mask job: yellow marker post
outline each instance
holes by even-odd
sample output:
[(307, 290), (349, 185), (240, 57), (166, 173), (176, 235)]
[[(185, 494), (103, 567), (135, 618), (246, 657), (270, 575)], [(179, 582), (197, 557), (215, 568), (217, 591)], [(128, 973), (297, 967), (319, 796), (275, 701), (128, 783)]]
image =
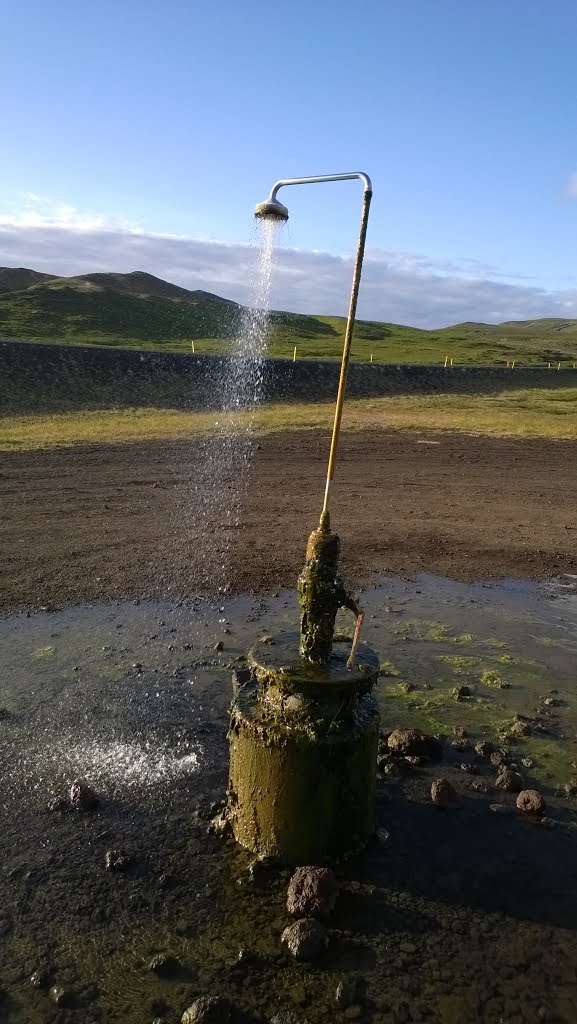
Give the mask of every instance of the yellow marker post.
[(516, 360), (513, 360), (511, 366), (512, 370), (515, 366)]
[(445, 358), (445, 360), (444, 367), (446, 368), (448, 364), (448, 358), (449, 360), (448, 354)]
[(195, 353), (195, 345), (194, 340), (191, 340), (192, 352), (194, 355)]
[(561, 362), (559, 361), (557, 366), (557, 370), (560, 370), (561, 366)]
[(293, 354), (293, 362), (296, 362), (297, 354), (297, 347), (295, 344)]
[(373, 353), (371, 353), (370, 356), (370, 362), (373, 363)]

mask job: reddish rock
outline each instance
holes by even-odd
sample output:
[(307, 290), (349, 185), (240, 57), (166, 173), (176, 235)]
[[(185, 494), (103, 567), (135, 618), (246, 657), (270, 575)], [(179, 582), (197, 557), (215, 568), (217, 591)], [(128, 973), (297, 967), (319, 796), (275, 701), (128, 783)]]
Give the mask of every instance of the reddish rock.
[(289, 883), (287, 894), (287, 910), (293, 916), (299, 918), (325, 917), (329, 915), (334, 908), (338, 892), (338, 885), (333, 872), (328, 868), (312, 866), (302, 866), (295, 871)]
[(417, 756), (426, 757), (433, 760), (441, 760), (443, 755), (442, 745), (436, 738), (425, 734), (419, 729), (400, 728), (393, 731), (388, 738), (388, 747), (391, 752), (400, 756)]
[(458, 802), (458, 796), (456, 791), (450, 782), (446, 778), (443, 777), (433, 780), (431, 787), (431, 798), (434, 805), (441, 809), (448, 809), (454, 807)]
[(520, 791), (517, 797), (516, 804), (518, 809), (524, 813), (538, 816), (542, 816), (546, 807), (544, 799), (538, 791), (530, 789)]
[(520, 793), (523, 787), (523, 779), (519, 773), (508, 768), (504, 768), (500, 772), (495, 782), (496, 787), (507, 792)]
[(316, 960), (328, 946), (328, 933), (320, 922), (312, 918), (304, 918), (295, 922), (284, 930), (281, 937), (281, 942), (296, 960)]

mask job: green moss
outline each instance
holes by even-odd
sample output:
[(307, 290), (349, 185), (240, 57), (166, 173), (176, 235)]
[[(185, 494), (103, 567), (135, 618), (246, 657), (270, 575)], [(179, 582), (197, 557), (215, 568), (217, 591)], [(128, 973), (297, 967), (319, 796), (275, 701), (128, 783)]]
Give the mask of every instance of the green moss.
[(399, 671), (391, 660), (381, 660), (379, 668), (379, 673), (381, 676), (394, 677), (399, 675)]
[(36, 659), (39, 659), (51, 657), (55, 654), (56, 649), (54, 645), (48, 645), (37, 649), (31, 652), (31, 656)]
[(491, 669), (485, 669), (480, 676), (480, 682), (484, 685), (495, 688), (504, 688), (504, 683), (499, 673)]
[(438, 655), (436, 659), (444, 664), (450, 666), (455, 673), (461, 675), (472, 675), (478, 669), (481, 658), (474, 656), (448, 655)]

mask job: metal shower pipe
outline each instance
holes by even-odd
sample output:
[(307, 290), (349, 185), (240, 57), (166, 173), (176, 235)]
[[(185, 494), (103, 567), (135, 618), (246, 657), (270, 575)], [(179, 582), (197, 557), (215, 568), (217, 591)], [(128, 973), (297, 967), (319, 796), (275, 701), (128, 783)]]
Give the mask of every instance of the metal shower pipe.
[(359, 236), (353, 274), (352, 287), (344, 341), (338, 390), (336, 403), (323, 504), (320, 519), (320, 529), (329, 531), (330, 527), (329, 503), (331, 486), (333, 480), (342, 416), (349, 360), (356, 314), (357, 301), (362, 269), (370, 204), (372, 197), (372, 185), (369, 176), (363, 172), (351, 172), (347, 173), (279, 180), (272, 188), (268, 199), (256, 207), (255, 216), (260, 217), (270, 216), (282, 220), (288, 220), (288, 210), (276, 199), (279, 189), (286, 186), (360, 179), (364, 185), (363, 200)]

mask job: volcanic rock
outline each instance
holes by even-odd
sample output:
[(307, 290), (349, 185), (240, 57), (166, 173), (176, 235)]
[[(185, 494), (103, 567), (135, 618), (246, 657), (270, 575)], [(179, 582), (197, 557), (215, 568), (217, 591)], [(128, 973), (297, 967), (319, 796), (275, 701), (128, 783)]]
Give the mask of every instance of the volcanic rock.
[(303, 1018), (297, 1016), (291, 1011), (283, 1010), (278, 1013), (271, 1019), (270, 1024), (308, 1024), (308, 1022)]
[(81, 780), (77, 779), (72, 784), (69, 791), (69, 799), (74, 808), (80, 811), (88, 811), (95, 810), (99, 804), (99, 798), (93, 789), (86, 783)]
[(434, 805), (441, 809), (448, 809), (454, 807), (458, 802), (458, 796), (456, 791), (448, 779), (442, 777), (433, 780), (431, 787), (431, 798)]
[(133, 857), (122, 849), (106, 850), (105, 859), (106, 868), (110, 870), (119, 871), (125, 870), (133, 861)]
[(474, 749), (479, 758), (489, 758), (493, 752), (493, 748), (492, 744), (487, 741), (483, 741), (476, 742)]
[(71, 993), (60, 985), (54, 985), (49, 992), (49, 999), (57, 1006), (64, 1007), (70, 1004), (71, 998)]
[(516, 802), (517, 808), (524, 813), (538, 816), (542, 816), (546, 807), (544, 799), (538, 791), (529, 789), (523, 790), (518, 794)]
[(391, 752), (400, 756), (421, 756), (436, 760), (442, 759), (443, 752), (441, 743), (434, 737), (426, 735), (420, 729), (400, 728), (393, 731), (388, 738), (388, 747)]
[(357, 977), (349, 980), (341, 980), (337, 987), (335, 995), (335, 1002), (339, 1008), (345, 1009), (358, 1004), (362, 997), (363, 981)]
[(519, 773), (510, 769), (504, 768), (499, 774), (495, 782), (496, 787), (507, 792), (520, 793), (523, 787), (523, 779)]
[(181, 1018), (181, 1024), (228, 1024), (231, 1016), (231, 1006), (229, 1002), (221, 997), (205, 996), (201, 996), (194, 1001), (183, 1014)]
[(452, 693), (455, 700), (459, 701), (463, 699), (471, 696), (471, 690), (469, 686), (461, 685), (463, 686), (454, 687)]
[(530, 725), (526, 722), (519, 720), (514, 722), (511, 726), (509, 731), (511, 735), (515, 737), (515, 738), (524, 737), (531, 735), (531, 729)]
[(333, 872), (328, 868), (309, 866), (302, 866), (295, 871), (289, 883), (287, 894), (287, 910), (293, 917), (300, 918), (327, 917), (334, 908), (338, 892), (338, 886)]
[(318, 958), (328, 945), (328, 933), (320, 922), (312, 918), (302, 918), (284, 930), (281, 937), (281, 941), (293, 957), (298, 960), (313, 960)]

